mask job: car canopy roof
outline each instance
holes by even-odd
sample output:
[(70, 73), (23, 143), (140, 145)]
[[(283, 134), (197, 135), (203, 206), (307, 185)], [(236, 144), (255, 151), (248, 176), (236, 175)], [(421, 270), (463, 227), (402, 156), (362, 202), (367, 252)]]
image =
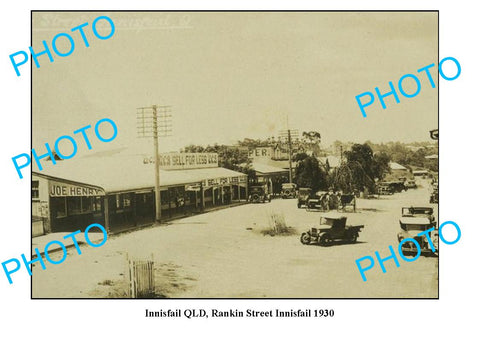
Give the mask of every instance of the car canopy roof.
[(296, 184), (292, 183), (283, 183), (282, 186), (282, 188), (292, 188), (296, 187)]
[(428, 218), (424, 217), (403, 217), (400, 219), (400, 223), (403, 224), (413, 224), (426, 225), (431, 224), (430, 220)]
[(407, 210), (411, 210), (416, 214), (432, 214), (433, 212), (433, 208), (431, 207), (418, 207), (414, 206), (416, 207), (402, 207), (402, 211)]
[(322, 217), (330, 219), (338, 219), (347, 218), (347, 216), (340, 214), (336, 212), (327, 212), (329, 213), (324, 213), (319, 216)]

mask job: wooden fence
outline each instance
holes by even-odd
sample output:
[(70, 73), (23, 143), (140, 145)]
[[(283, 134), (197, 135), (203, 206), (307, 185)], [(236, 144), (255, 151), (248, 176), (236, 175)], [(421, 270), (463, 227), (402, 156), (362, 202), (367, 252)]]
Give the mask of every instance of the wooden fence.
[(129, 272), (129, 284), (130, 288), (129, 290), (131, 298), (150, 298), (155, 297), (154, 263), (153, 258), (149, 260), (144, 260), (134, 259), (128, 258), (128, 254), (127, 256)]

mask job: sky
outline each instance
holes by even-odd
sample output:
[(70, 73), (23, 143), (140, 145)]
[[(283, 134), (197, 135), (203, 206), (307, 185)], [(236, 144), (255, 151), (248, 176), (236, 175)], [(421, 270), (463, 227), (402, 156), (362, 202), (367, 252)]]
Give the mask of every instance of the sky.
[[(436, 12), (226, 12), (135, 12), (86, 13), (38, 12), (32, 14), (33, 49), (40, 52), (43, 39), (51, 46), (53, 36), (69, 31), (76, 44), (73, 53), (67, 57), (54, 56), (54, 62), (50, 63), (45, 55), (39, 57), (40, 68), (32, 67), (32, 96), (33, 148), (40, 147), (47, 141), (51, 146), (60, 135), (73, 135), (73, 131), (107, 117), (116, 122), (119, 134), (113, 143), (92, 142), (98, 150), (124, 146), (147, 150), (152, 148), (152, 139), (141, 139), (136, 136), (136, 108), (155, 104), (172, 106), (172, 136), (159, 139), (161, 151), (175, 151), (189, 144), (232, 144), (244, 138), (267, 138), (288, 127), (302, 131), (319, 131), (326, 146), (336, 140), (357, 142), (420, 141), (430, 140), (429, 131), (438, 127), (438, 16)], [(400, 104), (391, 96), (385, 98), (387, 109), (382, 109), (377, 98), (373, 105), (366, 108), (367, 118), (362, 116), (354, 96), (378, 87), (384, 93), (388, 92), (388, 82), (392, 81), (397, 88), (400, 77), (408, 73), (417, 75), (423, 87), (415, 98), (400, 97)], [(115, 33), (110, 39), (100, 40), (92, 33), (92, 21), (100, 15), (108, 15), (115, 24)], [(432, 72), (436, 88), (430, 86), (425, 76), (416, 70), (433, 63)], [(90, 46), (86, 48), (78, 32), (71, 34), (70, 29), (88, 21), (84, 30)], [(101, 35), (110, 33), (105, 21), (100, 21), (97, 27)], [(69, 47), (65, 39), (59, 39), (57, 47), (65, 52)], [(405, 81), (405, 91), (414, 92), (413, 82)]]

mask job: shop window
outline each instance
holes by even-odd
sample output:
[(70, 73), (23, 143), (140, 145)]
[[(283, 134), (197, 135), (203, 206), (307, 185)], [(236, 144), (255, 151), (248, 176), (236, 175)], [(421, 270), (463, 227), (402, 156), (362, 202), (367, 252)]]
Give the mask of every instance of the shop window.
[(81, 212), (84, 213), (92, 212), (93, 210), (93, 199), (90, 197), (81, 197)]
[(129, 195), (125, 194), (123, 196), (123, 207), (126, 208), (130, 208), (131, 206), (131, 200)]
[(32, 199), (34, 199), (38, 200), (39, 198), (39, 181), (32, 181), (31, 187), (32, 193)]
[(116, 209), (121, 209), (122, 207), (121, 195), (120, 194), (116, 194)]
[(169, 196), (170, 196), (169, 192), (165, 190), (166, 191), (161, 191), (160, 194), (160, 200), (162, 205), (168, 205), (169, 203)]
[(116, 212), (121, 212), (125, 210), (131, 210), (131, 194), (116, 194), (115, 199), (115, 206)]
[(69, 215), (80, 214), (82, 211), (81, 205), (82, 201), (81, 202), (81, 197), (68, 197), (67, 200), (67, 210)]
[(97, 197), (92, 198), (93, 202), (93, 207), (92, 207), (94, 212), (101, 212), (102, 210), (102, 197), (97, 196)]
[(67, 209), (66, 198), (64, 197), (60, 197), (58, 198), (52, 198), (52, 209), (56, 218), (64, 217), (67, 216)]

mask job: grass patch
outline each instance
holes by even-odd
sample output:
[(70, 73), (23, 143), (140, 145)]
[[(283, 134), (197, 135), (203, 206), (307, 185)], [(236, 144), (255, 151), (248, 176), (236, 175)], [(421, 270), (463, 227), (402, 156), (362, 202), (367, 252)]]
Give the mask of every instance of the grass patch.
[(265, 235), (275, 236), (279, 235), (284, 236), (294, 235), (297, 234), (295, 228), (286, 225), (285, 218), (283, 213), (269, 213), (268, 217), (269, 227), (260, 231), (262, 235), (267, 236)]

